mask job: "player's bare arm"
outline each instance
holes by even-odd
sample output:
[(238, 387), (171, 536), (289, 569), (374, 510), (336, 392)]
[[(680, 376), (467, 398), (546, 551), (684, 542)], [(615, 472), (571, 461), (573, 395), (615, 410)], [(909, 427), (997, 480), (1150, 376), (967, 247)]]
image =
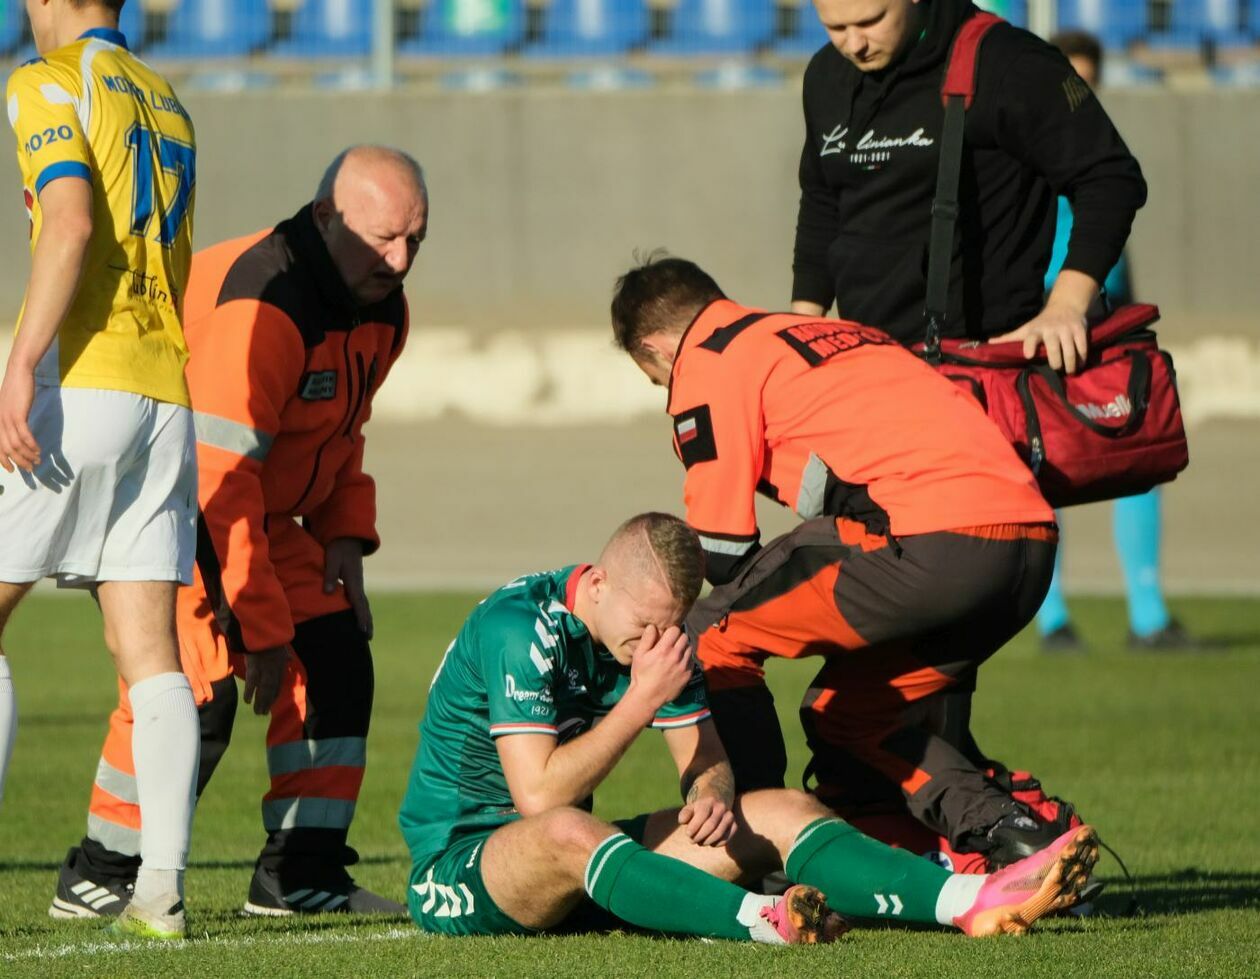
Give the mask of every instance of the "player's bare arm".
[(827, 310), (820, 304), (806, 300), (793, 300), (790, 305), (791, 312), (800, 315), (819, 317), (825, 316)]
[(524, 734), (502, 736), (495, 741), (509, 789), (518, 811), (527, 816), (582, 802), (608, 776), (637, 736), (649, 725), (659, 710), (682, 692), (692, 675), (689, 641), (679, 628), (672, 627), (660, 633), (650, 624), (642, 635), (631, 666), (631, 682), (626, 694), (594, 729), (561, 746), (552, 735)]
[(698, 725), (665, 731), (665, 740), (678, 768), (684, 805), (678, 814), (678, 824), (683, 826), (692, 842), (701, 846), (724, 846), (730, 841), (736, 829), (734, 813), (735, 796), (734, 777), (713, 723), (707, 720)]
[(71, 177), (50, 181), (39, 194), (44, 224), (35, 246), (21, 327), (14, 340), (0, 393), (0, 465), (12, 473), (14, 465), (32, 471), (40, 462), (40, 449), (27, 424), (35, 389), (34, 370), (55, 338), (76, 294), (93, 227), (91, 183)]

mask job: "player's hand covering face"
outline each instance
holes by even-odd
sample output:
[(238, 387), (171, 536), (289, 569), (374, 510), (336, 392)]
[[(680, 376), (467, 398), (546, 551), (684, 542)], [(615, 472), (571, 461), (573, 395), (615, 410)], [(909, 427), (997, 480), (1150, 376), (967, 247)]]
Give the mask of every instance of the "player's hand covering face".
[(678, 697), (693, 677), (693, 667), (689, 639), (678, 626), (672, 626), (661, 632), (653, 625), (648, 625), (637, 644), (631, 665), (631, 690), (638, 692), (658, 709)]
[(624, 581), (613, 570), (599, 585), (596, 592), (596, 618), (594, 633), (599, 642), (623, 665), (630, 665), (638, 652), (650, 647), (666, 632), (679, 626), (685, 613), (663, 583), (647, 580)]

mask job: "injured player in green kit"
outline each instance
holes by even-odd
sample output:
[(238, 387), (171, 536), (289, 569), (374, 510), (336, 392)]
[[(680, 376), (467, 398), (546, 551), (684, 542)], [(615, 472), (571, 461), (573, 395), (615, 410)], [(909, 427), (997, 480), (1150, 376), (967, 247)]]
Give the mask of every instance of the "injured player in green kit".
[[(951, 926), (976, 936), (1023, 932), (1041, 915), (1073, 905), (1097, 857), (1097, 838), (1087, 825), (1071, 830), (1042, 851), (993, 875), (953, 875), (929, 861), (866, 838), (804, 792), (771, 788), (735, 797), (730, 767), (709, 716), (704, 685), (680, 624), (700, 591), (703, 555), (695, 532), (673, 516), (648, 512), (619, 526), (596, 562), (518, 578), (492, 594), (475, 609), (448, 650), (433, 680), (399, 824), (413, 859), (408, 896), (411, 916), (423, 930), (451, 935), (531, 934), (561, 928), (587, 901), (638, 929), (775, 944), (831, 942), (855, 919)], [(683, 805), (611, 824), (590, 815), (592, 794), (647, 727), (660, 729), (680, 774)], [(741, 886), (781, 869), (792, 884), (782, 897), (752, 893)]]

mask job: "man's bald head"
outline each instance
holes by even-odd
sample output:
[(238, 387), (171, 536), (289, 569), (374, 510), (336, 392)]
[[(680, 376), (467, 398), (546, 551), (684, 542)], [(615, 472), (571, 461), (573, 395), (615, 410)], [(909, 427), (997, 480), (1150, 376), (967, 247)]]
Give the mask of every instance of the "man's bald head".
[(402, 151), (381, 146), (361, 145), (347, 148), (334, 159), (321, 178), (314, 204), (314, 218), (331, 256), (346, 285), (359, 305), (367, 305), (382, 300), (401, 285), (427, 232), (428, 196), (423, 171), (418, 162)]
[(348, 180), (383, 179), (388, 182), (399, 179), (408, 186), (409, 192), (427, 198), (427, 191), (423, 169), (415, 159), (403, 151), (378, 145), (363, 144), (348, 147), (336, 156), (322, 175), (315, 197), (316, 201), (333, 198), (338, 181), (344, 172)]

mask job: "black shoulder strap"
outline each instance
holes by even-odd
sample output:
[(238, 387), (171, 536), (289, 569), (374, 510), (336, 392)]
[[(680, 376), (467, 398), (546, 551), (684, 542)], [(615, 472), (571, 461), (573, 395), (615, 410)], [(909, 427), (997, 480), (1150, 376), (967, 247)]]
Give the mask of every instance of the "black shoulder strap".
[(932, 204), (924, 317), (925, 321), (925, 356), (930, 360), (937, 361), (948, 308), (948, 291), (955, 227), (959, 211), (958, 194), (962, 157), (965, 113), (974, 98), (976, 69), (981, 40), (990, 29), (1003, 21), (994, 15), (981, 11), (964, 22), (955, 39), (942, 86), (945, 115), (941, 143), (936, 191)]

